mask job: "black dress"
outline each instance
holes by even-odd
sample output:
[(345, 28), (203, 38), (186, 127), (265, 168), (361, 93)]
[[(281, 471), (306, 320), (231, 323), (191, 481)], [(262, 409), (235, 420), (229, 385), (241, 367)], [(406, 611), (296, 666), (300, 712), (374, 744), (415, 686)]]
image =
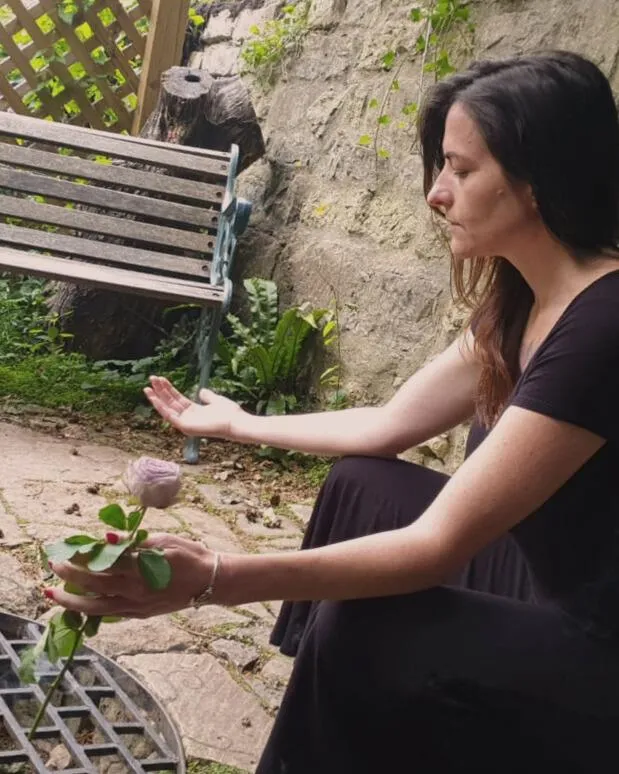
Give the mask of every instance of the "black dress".
[[(452, 584), (402, 596), (339, 602), (285, 603), (271, 638), (286, 654), (297, 654), (293, 673), (272, 733), (257, 770), (258, 774), (389, 774), (397, 772), (544, 772), (555, 763), (565, 772), (616, 772), (619, 768), (619, 446), (619, 272), (612, 272), (589, 286), (570, 304), (517, 382), (509, 403), (586, 428), (606, 439), (606, 444), (546, 503), (472, 561)], [(304, 543), (304, 549), (403, 526), (422, 514), (448, 479), (442, 474), (398, 460), (352, 457), (337, 462), (320, 492)], [(483, 442), (483, 434), (474, 426), (468, 446)]]

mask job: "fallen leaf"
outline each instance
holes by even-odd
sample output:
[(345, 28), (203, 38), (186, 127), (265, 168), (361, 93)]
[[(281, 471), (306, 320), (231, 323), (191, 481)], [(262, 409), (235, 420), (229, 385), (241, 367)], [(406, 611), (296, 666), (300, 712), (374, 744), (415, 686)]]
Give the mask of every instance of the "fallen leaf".
[(67, 769), (71, 766), (72, 762), (71, 754), (64, 745), (60, 744), (51, 750), (48, 760), (46, 764), (47, 768), (51, 770), (61, 771)]

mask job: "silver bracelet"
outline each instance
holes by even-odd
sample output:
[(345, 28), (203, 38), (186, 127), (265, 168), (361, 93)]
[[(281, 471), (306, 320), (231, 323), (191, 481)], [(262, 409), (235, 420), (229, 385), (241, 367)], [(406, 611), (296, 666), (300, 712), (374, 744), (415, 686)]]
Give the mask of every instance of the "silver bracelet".
[(217, 579), (221, 563), (221, 557), (220, 553), (216, 552), (215, 555), (213, 571), (209, 582), (205, 589), (191, 599), (190, 604), (193, 608), (197, 609), (207, 604), (209, 604), (214, 593)]

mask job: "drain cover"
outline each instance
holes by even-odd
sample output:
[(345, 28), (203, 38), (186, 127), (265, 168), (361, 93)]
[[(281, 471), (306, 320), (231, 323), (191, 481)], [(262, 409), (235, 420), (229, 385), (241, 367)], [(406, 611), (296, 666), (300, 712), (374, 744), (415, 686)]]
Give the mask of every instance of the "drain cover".
[(33, 645), (40, 636), (41, 627), (26, 619), (0, 612), (0, 773), (5, 774), (50, 774), (61, 771), (65, 774), (186, 774), (180, 737), (167, 714), (141, 683), (112, 661), (88, 648), (78, 655), (54, 695), (43, 720), (32, 740), (27, 739), (29, 729), (49, 687), (60, 668), (44, 662), (40, 667), (38, 684), (22, 685), (18, 673), (21, 650)]

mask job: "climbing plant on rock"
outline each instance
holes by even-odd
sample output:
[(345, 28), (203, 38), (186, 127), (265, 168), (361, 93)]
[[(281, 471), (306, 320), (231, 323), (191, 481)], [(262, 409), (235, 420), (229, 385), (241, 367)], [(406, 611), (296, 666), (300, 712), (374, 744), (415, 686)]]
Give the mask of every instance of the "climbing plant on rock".
[[(388, 159), (392, 152), (381, 143), (381, 131), (389, 125), (402, 130), (409, 129), (415, 120), (427, 78), (437, 81), (455, 71), (447, 45), (458, 42), (466, 51), (471, 51), (475, 27), (470, 18), (470, 11), (466, 3), (459, 0), (434, 0), (429, 7), (414, 7), (409, 11), (407, 21), (415, 25), (416, 37), (411, 37), (411, 44), (405, 48), (391, 49), (383, 53), (380, 59), (381, 67), (388, 77), (388, 82), (381, 96), (369, 98), (368, 108), (372, 117), (373, 126), (371, 131), (362, 135), (358, 142), (360, 146), (373, 150), (376, 164), (382, 159)], [(395, 116), (388, 111), (392, 96), (401, 90), (399, 78), (404, 65), (420, 58), (420, 74), (416, 89), (411, 99), (406, 101)]]
[(285, 74), (286, 61), (301, 52), (303, 41), (308, 31), (308, 16), (311, 2), (307, 0), (302, 0), (299, 2), (286, 4), (280, 10), (279, 17), (265, 22), (262, 26), (255, 25), (250, 28), (251, 35), (245, 43), (241, 51), (242, 68), (244, 73), (253, 73), (263, 86), (270, 86), (279, 75)]

